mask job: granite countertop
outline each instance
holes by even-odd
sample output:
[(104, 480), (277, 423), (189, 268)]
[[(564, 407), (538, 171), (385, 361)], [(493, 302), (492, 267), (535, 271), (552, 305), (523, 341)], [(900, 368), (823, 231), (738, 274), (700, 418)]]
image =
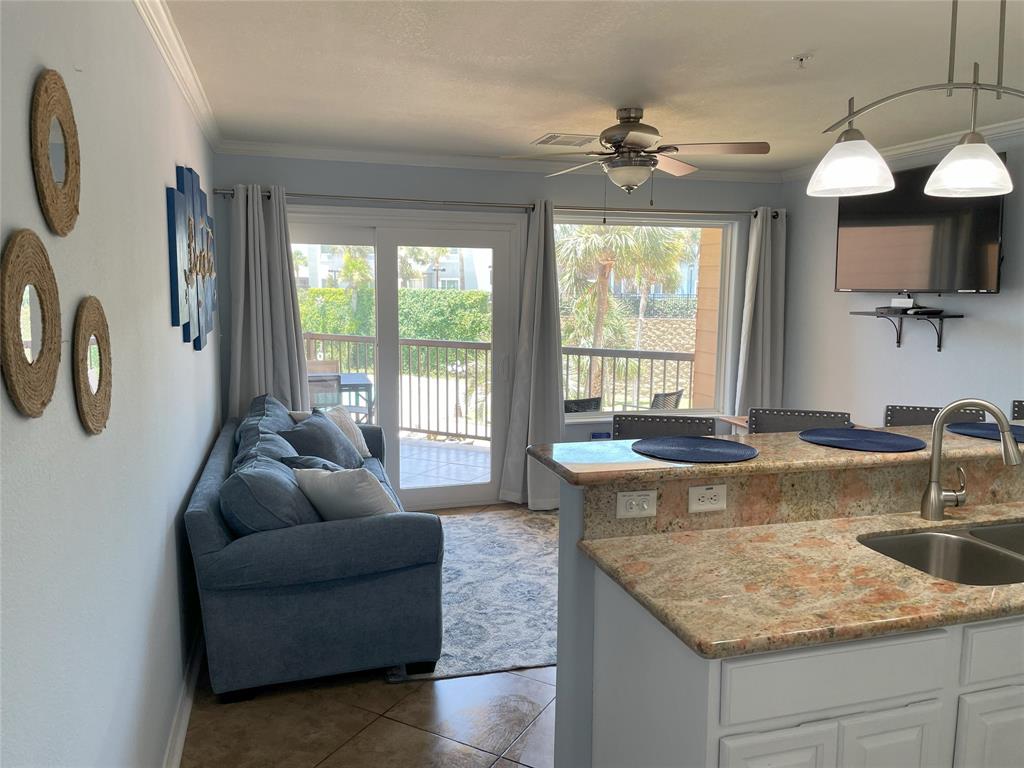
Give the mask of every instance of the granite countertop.
[(962, 585), (933, 577), (871, 550), (858, 541), (858, 535), (1024, 519), (1024, 501), (947, 511), (948, 521), (927, 522), (915, 514), (898, 514), (579, 541), (580, 548), (605, 572), (696, 653), (708, 658), (720, 658), (898, 633), (1024, 613), (1024, 584), (989, 586)]
[[(927, 444), (923, 450), (905, 453), (874, 453), (825, 447), (801, 441), (796, 433), (768, 433), (749, 435), (717, 436), (725, 439), (751, 445), (758, 449), (760, 455), (748, 461), (722, 464), (695, 464), (663, 461), (642, 456), (630, 450), (633, 440), (578, 442), (535, 445), (528, 447), (528, 453), (572, 485), (595, 485), (624, 481), (652, 481), (693, 477), (735, 476), (767, 473), (852, 468), (927, 462), (930, 458), (931, 426), (911, 426), (883, 430), (921, 438)], [(966, 437), (946, 431), (943, 440), (943, 459), (1000, 458), (1000, 441)]]

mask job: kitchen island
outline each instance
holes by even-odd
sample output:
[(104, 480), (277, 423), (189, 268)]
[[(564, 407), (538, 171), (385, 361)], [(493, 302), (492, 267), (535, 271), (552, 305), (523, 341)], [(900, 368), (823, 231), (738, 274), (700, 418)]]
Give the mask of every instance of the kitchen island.
[[(598, 766), (897, 765), (999, 765), (1024, 735), (1024, 617), (1024, 585), (974, 587), (935, 578), (867, 548), (858, 539), (880, 533), (1024, 519), (1024, 473), (1001, 465), (998, 443), (947, 436), (944, 450), (949, 475), (957, 462), (967, 468), (973, 504), (951, 513), (947, 521), (929, 524), (914, 512), (927, 478), (928, 450), (909, 454), (876, 454), (834, 450), (804, 443), (793, 433), (731, 438), (757, 446), (761, 456), (740, 464), (704, 466), (660, 462), (631, 453), (628, 441), (537, 446), (530, 453), (561, 475), (558, 692), (556, 722), (556, 767)], [(617, 493), (656, 488), (657, 510), (653, 517), (620, 519), (615, 515)], [(689, 486), (726, 483), (727, 510), (692, 514), (686, 509)], [(927, 428), (904, 428), (899, 431), (927, 439)]]

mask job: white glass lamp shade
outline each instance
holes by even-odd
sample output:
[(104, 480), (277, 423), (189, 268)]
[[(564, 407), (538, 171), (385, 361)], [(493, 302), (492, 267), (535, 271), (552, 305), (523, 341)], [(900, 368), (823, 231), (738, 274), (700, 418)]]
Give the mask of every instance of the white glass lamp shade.
[(878, 151), (855, 129), (847, 129), (818, 164), (807, 186), (806, 194), (815, 197), (841, 197), (874, 194), (892, 190), (895, 185), (891, 171)]
[(634, 161), (628, 158), (618, 158), (604, 162), (604, 169), (608, 176), (614, 184), (629, 193), (645, 183), (653, 171), (653, 158), (643, 157)]
[(979, 134), (973, 133), (965, 136), (958, 145), (951, 150), (939, 164), (928, 179), (924, 190), (927, 195), (939, 197), (974, 197), (1004, 195), (1013, 191), (1013, 184), (1006, 166)]

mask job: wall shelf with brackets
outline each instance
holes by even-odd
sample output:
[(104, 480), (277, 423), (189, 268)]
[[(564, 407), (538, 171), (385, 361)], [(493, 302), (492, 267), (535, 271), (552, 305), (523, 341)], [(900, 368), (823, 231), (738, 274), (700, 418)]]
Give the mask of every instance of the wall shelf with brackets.
[(932, 327), (936, 334), (937, 352), (942, 350), (943, 333), (945, 320), (963, 318), (963, 314), (944, 313), (938, 314), (888, 314), (875, 311), (851, 311), (850, 315), (882, 318), (888, 320), (893, 326), (896, 333), (896, 345), (899, 349), (902, 345), (904, 319), (927, 321)]

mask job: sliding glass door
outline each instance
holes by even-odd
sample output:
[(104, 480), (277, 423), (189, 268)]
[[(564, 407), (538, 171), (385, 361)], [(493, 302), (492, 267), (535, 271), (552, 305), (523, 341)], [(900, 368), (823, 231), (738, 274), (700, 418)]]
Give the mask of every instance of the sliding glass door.
[(432, 509), (490, 503), (497, 499), (510, 397), (511, 348), (517, 287), (511, 281), (515, 227), (508, 225), (478, 226), (472, 218), (420, 213), (407, 216), (417, 226), (408, 226), (394, 213), (357, 216), (350, 212), (291, 213), (293, 250), (312, 404), (321, 408), (344, 406), (358, 421), (382, 426), (387, 441), (386, 469), (404, 504), (411, 509)]
[(382, 262), (377, 279), (392, 290), (380, 290), (381, 397), (390, 407), (381, 410), (381, 422), (389, 436), (395, 436), (388, 469), (402, 496), (414, 508), (432, 508), (489, 502), (496, 499), (507, 420), (510, 328), (509, 248), (507, 234), (467, 229), (377, 229), (377, 247)]

